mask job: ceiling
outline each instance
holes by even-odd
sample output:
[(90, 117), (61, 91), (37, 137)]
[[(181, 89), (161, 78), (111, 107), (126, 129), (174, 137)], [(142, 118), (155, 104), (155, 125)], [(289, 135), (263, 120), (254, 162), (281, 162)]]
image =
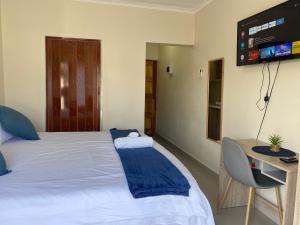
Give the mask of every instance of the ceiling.
[(108, 4), (117, 5), (129, 6), (145, 8), (159, 9), (162, 10), (175, 11), (190, 12), (192, 13), (197, 11), (212, 1), (213, 0), (82, 0), (80, 1), (85, 1)]

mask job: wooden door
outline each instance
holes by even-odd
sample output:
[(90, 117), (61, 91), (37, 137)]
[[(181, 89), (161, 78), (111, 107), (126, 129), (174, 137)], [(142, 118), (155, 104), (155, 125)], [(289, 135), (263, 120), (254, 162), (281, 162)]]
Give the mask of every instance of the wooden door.
[(100, 92), (100, 40), (75, 39), (51, 37), (46, 37), (46, 73), (47, 101), (46, 105), (47, 109), (46, 129), (48, 132), (87, 131), (100, 131), (100, 102), (99, 98)]
[(146, 72), (145, 93), (145, 134), (146, 134), (151, 136), (155, 134), (156, 122), (156, 93), (157, 73), (157, 61), (147, 60), (146, 63)]

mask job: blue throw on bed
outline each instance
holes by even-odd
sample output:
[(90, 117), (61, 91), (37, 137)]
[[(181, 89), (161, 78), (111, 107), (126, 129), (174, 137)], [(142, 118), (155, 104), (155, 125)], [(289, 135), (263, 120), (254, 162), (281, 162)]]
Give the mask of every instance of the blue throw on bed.
[[(155, 149), (151, 147), (146, 148), (126, 149), (121, 149), (117, 150), (121, 160), (126, 176), (129, 188), (134, 198), (139, 198), (163, 195), (176, 195), (189, 196), (190, 185), (185, 177), (165, 156)], [(112, 129), (110, 130), (113, 140), (120, 137), (126, 137), (131, 132), (137, 132), (137, 130), (122, 130)]]

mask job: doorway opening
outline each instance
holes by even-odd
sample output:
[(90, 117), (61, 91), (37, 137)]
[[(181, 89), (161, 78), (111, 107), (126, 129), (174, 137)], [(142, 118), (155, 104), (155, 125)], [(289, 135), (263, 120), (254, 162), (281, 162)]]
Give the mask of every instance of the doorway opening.
[(193, 83), (194, 76), (191, 72), (193, 54), (193, 50), (192, 46), (188, 46), (168, 44), (146, 43), (145, 77), (145, 103), (144, 126), (144, 133), (150, 136), (159, 136), (169, 140), (177, 139), (176, 135), (184, 128), (186, 123), (185, 119), (189, 116), (188, 112), (189, 94), (190, 96), (189, 88), (187, 83)]

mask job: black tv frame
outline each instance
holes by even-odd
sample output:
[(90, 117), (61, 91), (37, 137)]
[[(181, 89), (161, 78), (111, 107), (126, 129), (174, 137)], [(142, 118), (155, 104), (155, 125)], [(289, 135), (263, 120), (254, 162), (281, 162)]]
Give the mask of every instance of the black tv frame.
[[(275, 6), (242, 20), (237, 23), (237, 35), (236, 64), (238, 66), (242, 66), (253, 65), (268, 62), (287, 60), (294, 59), (298, 59), (300, 58), (300, 54), (292, 54), (284, 56), (278, 57), (274, 57), (266, 59), (260, 59), (260, 56), (257, 60), (249, 61), (248, 58), (249, 55), (246, 56), (248, 60), (245, 60), (245, 63), (241, 63), (241, 51), (243, 50), (240, 50), (241, 46), (240, 37), (242, 30), (241, 31), (242, 24), (248, 23), (246, 22), (249, 21), (253, 21), (257, 18), (261, 18), (261, 16), (277, 10), (287, 6), (290, 7), (290, 4), (295, 4), (299, 6), (299, 13), (300, 11), (300, 0), (290, 0)], [(299, 40), (274, 41), (265, 43), (264, 43), (256, 49), (259, 50), (263, 48), (264, 48), (276, 46), (287, 43), (291, 43), (296, 41), (300, 41), (300, 33), (299, 35)], [(248, 54), (249, 54), (250, 51), (248, 49), (244, 52)], [(300, 20), (300, 13), (299, 15), (299, 22)], [(248, 29), (244, 31), (248, 32)], [(247, 40), (245, 43), (248, 44)], [(280, 15), (277, 16), (280, 17)], [(246, 35), (249, 36), (249, 34)]]

